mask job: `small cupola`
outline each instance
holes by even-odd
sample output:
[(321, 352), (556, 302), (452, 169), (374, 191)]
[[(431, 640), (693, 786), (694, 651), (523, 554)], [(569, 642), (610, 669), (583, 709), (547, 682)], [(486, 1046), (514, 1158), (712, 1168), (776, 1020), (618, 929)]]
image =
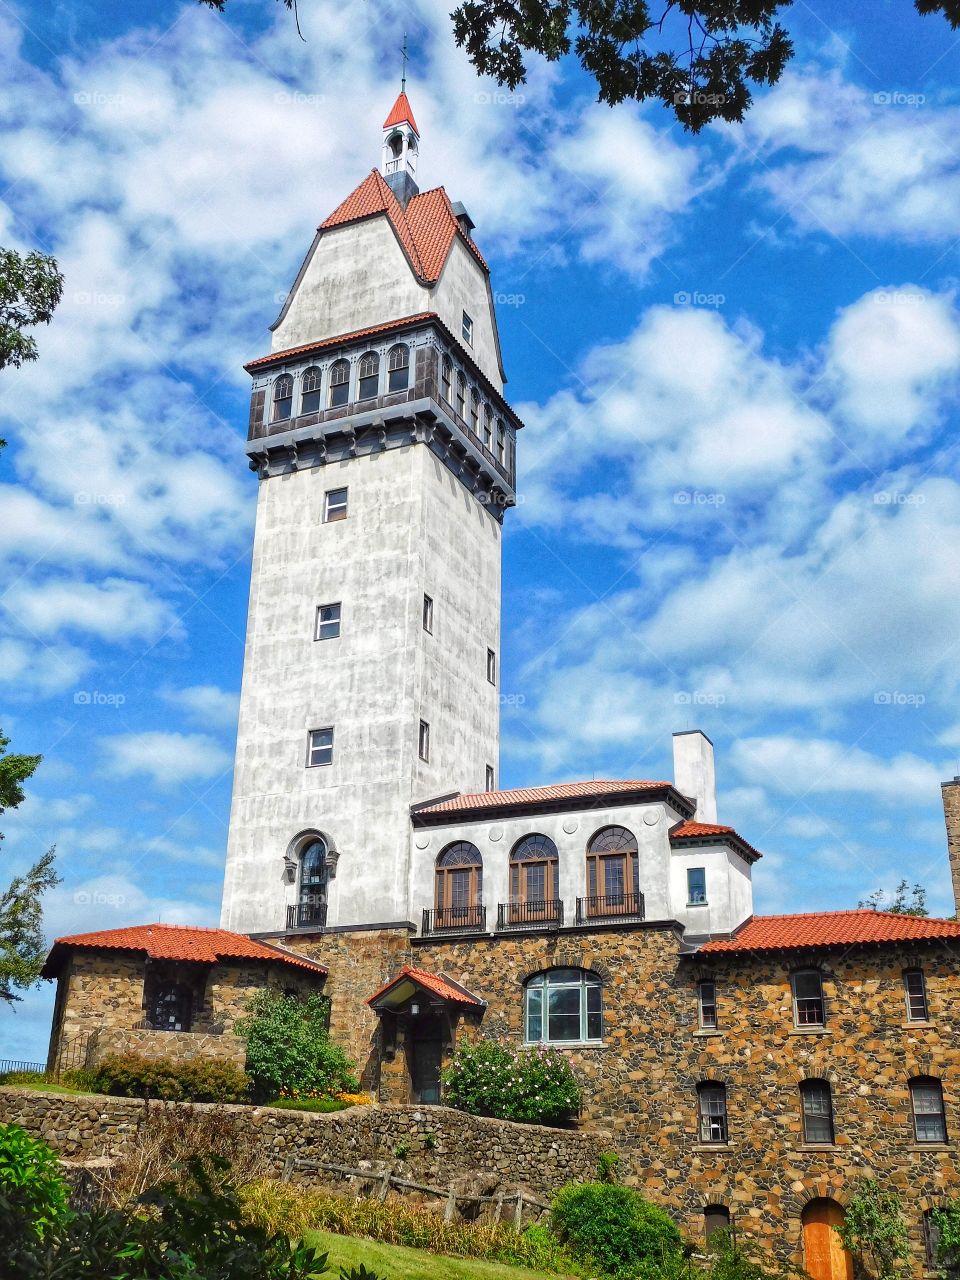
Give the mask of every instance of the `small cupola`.
[(416, 182), (416, 174), (419, 140), (419, 133), (406, 92), (402, 89), (384, 122), (383, 129), (381, 172), (402, 206), (406, 207), (410, 199), (419, 192)]

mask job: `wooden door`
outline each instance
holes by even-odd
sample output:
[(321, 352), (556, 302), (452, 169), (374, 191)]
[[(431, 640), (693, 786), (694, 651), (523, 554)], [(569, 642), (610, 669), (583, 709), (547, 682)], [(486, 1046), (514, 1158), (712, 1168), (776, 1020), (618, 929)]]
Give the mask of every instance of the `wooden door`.
[(828, 1199), (816, 1199), (807, 1205), (802, 1215), (805, 1269), (814, 1280), (853, 1280), (852, 1256), (844, 1249), (840, 1236), (834, 1228), (843, 1224), (844, 1218), (843, 1208), (836, 1202)]

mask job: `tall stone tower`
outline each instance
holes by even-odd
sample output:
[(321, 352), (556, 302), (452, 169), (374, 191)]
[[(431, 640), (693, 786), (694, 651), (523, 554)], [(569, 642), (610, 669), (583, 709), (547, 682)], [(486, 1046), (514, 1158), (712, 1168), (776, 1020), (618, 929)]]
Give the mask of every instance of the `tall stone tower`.
[(247, 453), (260, 481), (222, 917), (224, 927), (247, 932), (389, 923), (410, 919), (411, 805), (444, 793), (494, 789), (498, 768), (501, 526), (505, 509), (514, 503), (516, 418), (502, 396), (504, 380), (488, 268), (473, 238), (473, 222), (441, 187), (421, 193), (415, 183), (420, 133), (403, 92), (384, 122), (381, 163), (321, 224), (274, 326), (271, 352), (246, 366), (253, 378)]

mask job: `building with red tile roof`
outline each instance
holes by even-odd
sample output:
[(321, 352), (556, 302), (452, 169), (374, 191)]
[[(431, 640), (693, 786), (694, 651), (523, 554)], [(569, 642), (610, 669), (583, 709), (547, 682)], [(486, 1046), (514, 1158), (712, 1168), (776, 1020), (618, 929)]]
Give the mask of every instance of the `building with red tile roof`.
[(931, 940), (941, 942), (960, 941), (960, 922), (953, 919), (940, 919), (866, 909), (854, 909), (751, 917), (731, 937), (711, 940), (699, 948), (702, 954), (738, 954), (806, 950), (827, 950), (856, 946), (880, 946)]

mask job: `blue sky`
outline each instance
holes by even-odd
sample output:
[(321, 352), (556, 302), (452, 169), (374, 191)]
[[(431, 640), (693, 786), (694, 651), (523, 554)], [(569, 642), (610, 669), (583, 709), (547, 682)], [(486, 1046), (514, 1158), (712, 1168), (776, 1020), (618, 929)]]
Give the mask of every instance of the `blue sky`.
[[(31, 368), (2, 374), (0, 486), (0, 722), (17, 750), (45, 755), (23, 808), (3, 818), (5, 876), (56, 843), (64, 882), (48, 901), (49, 936), (146, 920), (216, 923), (227, 818), (256, 489), (241, 453), (249, 384), (241, 363), (268, 349), (268, 330), (317, 224), (379, 160), (380, 123), (397, 90), (398, 48), (407, 30), (414, 53), (408, 87), (422, 133), (421, 180), (465, 201), (493, 270), (510, 398), (528, 425), (520, 438), (520, 506), (508, 516), (504, 553), (502, 786), (587, 777), (669, 777), (671, 730), (700, 725), (717, 743), (720, 815), (766, 853), (755, 874), (758, 911), (843, 907), (904, 877), (926, 883), (934, 911), (952, 912), (938, 782), (960, 770), (960, 493), (955, 436), (960, 327), (956, 298), (960, 225), (960, 43), (939, 18), (919, 19), (908, 0), (877, 0), (866, 23), (857, 3), (802, 3), (789, 17), (799, 54), (779, 86), (760, 96), (746, 124), (685, 137), (660, 108), (599, 107), (576, 67), (532, 64), (529, 83), (513, 95), (478, 80), (451, 40), (445, 3), (300, 3), (305, 43), (273, 0), (230, 0), (224, 18), (191, 4), (0, 6), (0, 243), (55, 251), (67, 276), (64, 301)], [(0, 1056), (43, 1057), (52, 997), (49, 985), (0, 1015)]]

